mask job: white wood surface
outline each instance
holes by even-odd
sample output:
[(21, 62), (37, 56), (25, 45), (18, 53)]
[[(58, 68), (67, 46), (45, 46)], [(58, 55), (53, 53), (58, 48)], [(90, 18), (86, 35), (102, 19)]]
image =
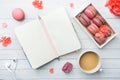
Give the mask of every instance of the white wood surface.
[[(82, 47), (82, 48), (80, 51), (76, 52), (60, 57), (60, 61), (56, 59), (45, 65), (37, 70), (33, 70), (29, 64), (29, 63), (16, 37), (14, 33), (14, 28), (19, 26), (25, 23), (35, 19), (37, 18), (36, 16), (37, 14), (42, 15), (43, 15), (49, 11), (60, 6), (64, 6), (68, 11), (68, 13), (72, 19), (74, 17), (72, 16), (75, 12), (75, 10), (80, 8), (82, 2), (83, 3), (87, 1), (88, 0), (43, 0), (43, 4), (44, 8), (43, 10), (38, 10), (32, 6), (32, 1), (34, 0), (0, 0), (0, 25), (2, 22), (6, 22), (8, 25), (8, 27), (6, 28), (2, 28), (1, 24), (0, 27), (0, 37), (4, 35), (7, 36), (11, 36), (12, 40), (12, 44), (7, 47), (3, 47), (0, 43), (0, 80), (12, 80), (12, 77), (10, 73), (5, 69), (4, 64), (11, 61), (13, 57), (15, 57), (19, 60), (18, 61), (17, 67), (15, 71), (17, 79), (18, 80), (120, 80), (120, 17), (116, 17), (112, 15), (109, 11), (104, 5), (107, 0), (90, 0), (92, 4), (96, 7), (103, 16), (110, 24), (114, 30), (118, 33), (118, 35), (104, 47), (101, 49), (98, 48), (83, 30), (76, 24), (74, 24), (76, 30), (80, 40)], [(103, 72), (99, 72), (91, 75), (85, 74), (82, 72), (80, 70), (77, 64), (77, 59), (80, 53), (86, 50), (92, 50), (96, 51), (100, 54), (102, 61)], [(25, 12), (25, 14), (26, 16), (24, 21), (20, 22), (14, 20), (11, 15), (11, 11), (15, 8), (18, 8), (16, 7), (22, 8)], [(63, 73), (61, 69), (64, 63), (68, 61), (71, 62), (73, 64), (73, 68), (71, 72), (68, 74)], [(71, 2), (74, 2), (75, 6), (73, 9), (69, 7), (69, 3)], [(54, 72), (54, 74), (50, 74), (49, 72), (49, 68), (51, 68), (51, 67), (55, 69)], [(32, 39), (32, 34), (31, 37)]]

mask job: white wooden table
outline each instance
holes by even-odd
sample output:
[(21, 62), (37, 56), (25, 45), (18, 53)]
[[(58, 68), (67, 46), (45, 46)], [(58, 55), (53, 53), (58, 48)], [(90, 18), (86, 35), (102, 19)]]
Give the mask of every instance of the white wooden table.
[[(104, 6), (106, 1), (107, 0), (91, 0), (91, 2), (102, 14), (105, 19), (109, 22), (112, 27), (118, 34), (117, 36), (104, 47), (101, 49), (98, 48), (83, 30), (76, 24), (75, 27), (81, 42), (82, 48), (80, 51), (76, 52), (60, 57), (60, 61), (59, 61), (56, 59), (37, 70), (33, 70), (30, 66), (26, 57), (24, 54), (22, 49), (14, 33), (14, 28), (19, 26), (25, 23), (35, 19), (37, 18), (36, 15), (37, 14), (43, 15), (43, 14), (48, 12), (50, 10), (58, 7), (59, 6), (63, 6), (67, 9), (70, 16), (72, 18), (75, 10), (80, 8), (80, 3), (86, 2), (88, 0), (43, 0), (43, 5), (44, 9), (39, 11), (33, 7), (32, 2), (34, 0), (0, 0), (0, 37), (4, 35), (6, 36), (10, 36), (12, 39), (12, 44), (11, 44), (7, 47), (3, 47), (0, 43), (0, 80), (12, 80), (11, 75), (5, 68), (4, 65), (5, 63), (11, 61), (15, 56), (18, 60), (17, 68), (15, 71), (17, 79), (18, 80), (120, 80), (120, 17), (116, 17), (111, 14), (108, 9)], [(99, 72), (91, 75), (85, 74), (84, 73), (80, 71), (79, 67), (77, 65), (77, 58), (80, 53), (85, 50), (94, 50), (98, 52), (100, 54), (102, 61), (103, 72)], [(14, 20), (11, 15), (11, 11), (15, 8), (18, 8), (16, 7), (22, 8), (25, 12), (25, 14), (26, 16), (24, 21), (20, 22)], [(61, 69), (64, 63), (68, 61), (71, 62), (73, 64), (73, 68), (71, 72), (68, 74), (63, 73)], [(8, 27), (6, 28), (2, 28), (1, 24), (2, 22), (6, 22), (8, 25)], [(75, 4), (74, 9), (70, 8), (69, 3), (72, 2)], [(50, 74), (49, 71), (50, 68), (54, 68), (54, 74)], [(31, 37), (32, 39), (32, 34)]]

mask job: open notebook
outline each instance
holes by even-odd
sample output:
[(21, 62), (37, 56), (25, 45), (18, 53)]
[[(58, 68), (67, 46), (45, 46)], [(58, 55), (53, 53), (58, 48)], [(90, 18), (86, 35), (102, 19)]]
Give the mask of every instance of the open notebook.
[(20, 43), (23, 48), (28, 59), (33, 69), (35, 69), (56, 58), (62, 55), (64, 55), (68, 53), (72, 52), (81, 48), (80, 42), (79, 41), (77, 37), (73, 27), (66, 12), (64, 8), (61, 8), (47, 14), (39, 19), (33, 21), (25, 24), (15, 29), (15, 33)]

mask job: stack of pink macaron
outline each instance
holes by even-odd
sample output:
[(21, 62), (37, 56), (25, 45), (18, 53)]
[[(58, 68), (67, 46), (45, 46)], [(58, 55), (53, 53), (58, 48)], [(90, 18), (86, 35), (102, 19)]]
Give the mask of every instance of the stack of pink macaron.
[(91, 33), (95, 40), (99, 45), (102, 45), (111, 34), (112, 32), (111, 28), (107, 25), (105, 20), (104, 19), (92, 5), (89, 5), (81, 14), (80, 12), (79, 21), (83, 24), (81, 25), (85, 26), (86, 29)]

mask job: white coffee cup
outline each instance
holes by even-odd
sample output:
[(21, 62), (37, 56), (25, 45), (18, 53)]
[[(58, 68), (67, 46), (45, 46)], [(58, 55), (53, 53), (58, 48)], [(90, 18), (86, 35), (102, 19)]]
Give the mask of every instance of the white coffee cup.
[[(94, 51), (85, 51), (81, 53), (78, 58), (78, 64), (80, 68), (80, 70), (86, 73), (91, 74), (96, 72), (100, 70), (101, 71), (102, 71), (101, 66), (101, 60), (99, 54)], [(84, 59), (82, 59), (83, 57), (85, 54), (91, 54), (89, 55), (94, 54), (95, 54), (98, 59), (96, 66), (92, 69), (90, 70), (86, 70), (82, 68), (81, 63), (82, 63), (84, 64), (83, 61), (81, 60), (84, 60)], [(86, 56), (85, 58), (86, 61), (87, 58)], [(91, 61), (88, 59), (89, 61), (86, 62), (89, 62)], [(87, 69), (89, 67), (88, 65)], [(81, 62), (79, 61), (82, 61), (82, 62)], [(89, 57), (90, 59), (90, 56)], [(94, 55), (94, 57), (95, 57), (95, 56)], [(93, 60), (94, 60), (94, 59), (93, 58)], [(87, 64), (88, 63), (86, 63), (86, 64)]]

